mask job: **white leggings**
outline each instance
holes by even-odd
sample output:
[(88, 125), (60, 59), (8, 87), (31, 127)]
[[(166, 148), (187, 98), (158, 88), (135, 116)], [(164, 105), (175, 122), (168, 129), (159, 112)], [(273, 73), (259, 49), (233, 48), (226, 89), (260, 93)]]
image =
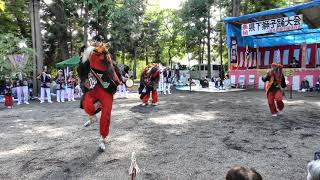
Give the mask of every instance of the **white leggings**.
[[(25, 104), (26, 103), (27, 103), (29, 99), (29, 91), (28, 86), (21, 86), (17, 87), (18, 104), (19, 103), (20, 105), (22, 102), (23, 100)], [(22, 96), (23, 94), (23, 98), (22, 100)]]
[(40, 101), (43, 102), (44, 102), (45, 98), (45, 92), (47, 95), (48, 102), (51, 102), (51, 99), (50, 88), (45, 88), (41, 87)]
[(65, 90), (63, 89), (59, 90), (57, 90), (56, 93), (57, 98), (57, 102), (64, 102), (65, 100)]
[(74, 89), (72, 88), (68, 88), (68, 101), (74, 101), (75, 100), (74, 97)]
[(126, 96), (126, 90), (127, 92), (125, 84), (121, 84), (123, 85), (119, 85), (119, 95), (122, 96)]
[(167, 93), (171, 93), (171, 83), (164, 83), (164, 91), (163, 89), (164, 93), (169, 92)]

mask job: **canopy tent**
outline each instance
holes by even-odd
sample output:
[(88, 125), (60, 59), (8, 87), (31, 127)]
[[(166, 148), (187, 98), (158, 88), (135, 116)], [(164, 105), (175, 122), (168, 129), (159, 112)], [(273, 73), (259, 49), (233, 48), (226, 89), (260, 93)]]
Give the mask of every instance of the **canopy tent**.
[[(247, 46), (255, 48), (258, 47), (265, 47), (287, 45), (305, 44), (320, 43), (320, 0), (315, 0), (310, 2), (288, 7), (269, 10), (246, 15), (238, 17), (229, 17), (223, 18), (226, 24), (227, 38), (227, 44), (230, 49), (231, 45), (231, 37), (236, 37), (238, 46), (243, 47)], [(287, 17), (297, 15), (301, 15), (299, 14), (303, 15), (303, 22), (302, 29), (284, 32), (269, 33), (264, 35), (244, 36), (241, 35), (241, 25), (254, 22), (261, 21), (283, 17)]]
[(74, 56), (71, 58), (56, 64), (56, 67), (59, 68), (74, 67), (78, 66), (78, 65), (80, 61), (80, 57), (78, 56)]

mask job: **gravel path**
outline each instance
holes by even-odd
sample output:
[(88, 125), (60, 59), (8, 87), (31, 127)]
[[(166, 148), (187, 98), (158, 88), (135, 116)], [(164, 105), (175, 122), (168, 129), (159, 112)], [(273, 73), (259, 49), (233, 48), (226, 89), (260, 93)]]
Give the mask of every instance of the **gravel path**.
[(242, 165), (255, 168), (267, 180), (299, 180), (306, 179), (306, 165), (313, 157), (313, 153), (319, 149), (320, 105), (320, 95), (294, 94), (294, 100), (285, 100), (286, 112), (284, 116), (272, 118), (267, 107), (265, 96), (262, 91), (245, 91), (241, 92), (217, 93), (176, 92), (169, 96), (160, 96), (159, 107), (140, 107), (137, 95), (132, 94), (126, 99), (116, 98), (114, 104), (107, 153), (98, 153), (97, 148), (99, 138), (98, 131), (98, 123), (84, 129), (82, 125), (87, 119), (85, 114), (78, 106), (79, 102), (44, 104), (34, 102), (30, 105), (16, 106), (13, 110), (0, 109), (0, 179), (94, 179), (127, 180), (131, 153), (135, 150), (141, 171), (137, 179), (174, 180), (223, 180), (228, 169), (235, 165)]

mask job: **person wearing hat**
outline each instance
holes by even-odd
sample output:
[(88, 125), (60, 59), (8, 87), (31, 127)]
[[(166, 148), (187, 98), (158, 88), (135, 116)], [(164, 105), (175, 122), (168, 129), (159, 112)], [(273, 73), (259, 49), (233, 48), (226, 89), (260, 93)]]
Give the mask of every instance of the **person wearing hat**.
[(266, 91), (269, 107), (273, 117), (277, 117), (275, 116), (280, 115), (283, 113), (284, 106), (283, 99), (283, 94), (282, 89), (286, 87), (285, 77), (284, 77), (282, 69), (282, 65), (278, 63), (272, 63), (271, 68), (266, 76), (261, 79), (268, 84), (266, 86)]
[(159, 85), (160, 75), (160, 66), (157, 64), (150, 64), (152, 65), (148, 65), (144, 70), (141, 76), (139, 90), (140, 98), (142, 101), (142, 106), (147, 106), (151, 93), (152, 99), (152, 105), (155, 106), (158, 104), (158, 96), (157, 89)]
[(81, 60), (78, 68), (78, 72), (81, 82), (84, 94), (81, 101), (80, 107), (83, 108), (89, 117), (89, 120), (83, 125), (86, 127), (90, 126), (93, 123), (98, 119), (95, 115), (101, 111), (100, 122), (100, 134), (101, 138), (99, 146), (100, 151), (106, 151), (107, 138), (109, 134), (109, 130), (111, 118), (111, 114), (113, 101), (113, 95), (116, 93), (118, 84), (121, 84), (122, 79), (121, 75), (121, 71), (115, 62), (111, 58), (111, 56), (107, 49), (105, 44), (101, 44), (94, 47), (89, 47), (86, 49), (81, 57)]
[(56, 87), (56, 92), (57, 102), (64, 102), (65, 100), (65, 80), (64, 75), (62, 70), (58, 70), (58, 73), (56, 79), (55, 77)]
[(69, 75), (67, 79), (68, 95), (68, 101), (75, 101), (74, 92), (76, 79), (73, 73), (73, 71), (71, 71), (70, 70)]
[(51, 84), (51, 76), (48, 72), (47, 67), (45, 66), (42, 73), (36, 78), (40, 79), (41, 83), (40, 99), (40, 103), (44, 103), (45, 99), (45, 94), (47, 94), (48, 103), (52, 103), (51, 98), (51, 94), (50, 90)]

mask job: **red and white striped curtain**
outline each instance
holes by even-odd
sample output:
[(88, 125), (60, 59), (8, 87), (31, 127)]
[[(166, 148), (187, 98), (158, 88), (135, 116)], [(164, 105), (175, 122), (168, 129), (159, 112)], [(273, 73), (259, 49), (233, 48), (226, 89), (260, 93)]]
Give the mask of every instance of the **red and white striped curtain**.
[[(284, 67), (288, 67), (292, 61), (294, 56), (301, 64), (302, 60), (302, 56), (301, 45), (286, 45), (288, 46), (265, 47), (260, 47), (258, 52), (256, 48), (248, 47), (238, 47), (238, 60), (237, 69), (242, 70), (259, 66), (259, 68), (268, 68), (274, 62), (278, 62), (284, 65)], [(308, 44), (306, 52), (306, 68), (312, 68), (316, 67), (317, 52), (317, 48), (320, 44)]]

